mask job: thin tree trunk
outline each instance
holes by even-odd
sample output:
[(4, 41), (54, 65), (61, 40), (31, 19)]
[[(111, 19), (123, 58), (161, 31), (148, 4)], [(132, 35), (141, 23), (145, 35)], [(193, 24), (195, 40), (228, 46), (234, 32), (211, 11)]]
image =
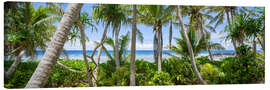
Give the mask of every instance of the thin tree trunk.
[(209, 46), (207, 37), (206, 32), (203, 27), (202, 18), (201, 18), (199, 19), (198, 20), (200, 24), (200, 30), (204, 39), (205, 39), (206, 47), (207, 50), (209, 54), (210, 58), (211, 61), (215, 60), (213, 58), (213, 56)]
[(235, 51), (237, 57), (240, 58), (240, 54), (237, 49), (236, 42), (233, 38), (232, 41)]
[[(103, 45), (99, 48), (98, 52), (97, 57), (95, 61), (97, 65), (95, 69), (94, 68), (93, 76), (96, 80), (98, 76), (98, 68), (101, 54), (103, 46)], [(96, 87), (98, 83), (98, 81), (92, 80), (93, 82), (93, 86)]]
[(195, 59), (192, 47), (189, 39), (186, 32), (186, 29), (183, 22), (180, 8), (181, 7), (177, 6), (177, 16), (181, 25), (182, 30), (181, 30), (184, 36), (184, 37), (187, 42), (186, 45), (187, 43), (189, 53), (190, 55), (191, 62), (193, 69), (193, 70), (195, 73), (197, 78), (200, 82), (202, 84), (207, 84), (203, 79), (200, 74), (200, 73), (197, 68), (195, 61)]
[(265, 47), (262, 41), (260, 40), (262, 39), (257, 38), (261, 46), (263, 51), (265, 52)]
[(172, 28), (172, 20), (170, 21), (170, 25), (169, 38), (169, 49), (171, 49), (172, 45), (171, 46), (172, 38), (172, 31), (173, 33)]
[[(118, 40), (120, 28), (118, 29), (116, 29), (115, 34), (115, 54), (114, 52), (115, 56), (115, 60), (116, 68), (116, 72), (119, 73), (120, 67), (120, 62), (119, 55), (119, 51), (118, 44), (119, 46), (118, 41)], [(120, 78), (117, 74), (117, 85), (121, 84), (120, 83)]]
[(161, 72), (162, 70), (162, 31), (161, 22), (158, 29), (158, 72)]
[(232, 24), (231, 23), (229, 13), (228, 11), (225, 11), (226, 13), (228, 25)]
[(153, 40), (153, 45), (154, 55), (155, 63), (158, 63), (158, 32), (156, 31), (156, 27), (154, 27), (154, 32), (155, 32)]
[(91, 69), (92, 70), (90, 66), (89, 68), (89, 64), (86, 56), (86, 46), (85, 41), (86, 43), (85, 37), (85, 33), (83, 29), (84, 26), (82, 25), (78, 25), (81, 27), (79, 29), (81, 33), (82, 44), (83, 52), (83, 56), (86, 67), (88, 78), (88, 82), (90, 87), (94, 86), (93, 85), (91, 73)]
[(137, 12), (136, 5), (133, 5), (133, 17), (132, 30), (132, 34), (131, 49), (131, 59), (130, 63), (131, 61), (130, 66), (130, 86), (136, 86), (136, 82), (135, 75), (136, 71), (135, 70), (135, 66), (136, 52), (135, 53), (136, 49), (136, 29), (137, 31), (136, 22), (136, 16)]
[[(231, 14), (231, 19), (230, 21), (230, 16), (229, 11), (226, 11), (227, 21), (230, 28), (231, 22), (232, 19), (233, 21), (233, 16)], [(233, 38), (232, 41), (235, 51), (237, 57), (238, 55), (238, 58), (240, 58), (239, 51), (237, 49), (236, 42)]]
[(10, 67), (7, 72), (5, 72), (4, 76), (6, 80), (10, 78), (15, 70), (17, 66), (18, 66), (21, 61), (21, 59), (25, 52), (25, 50), (24, 50), (20, 51), (20, 52), (17, 57), (15, 61), (14, 61)]
[(62, 50), (68, 35), (69, 31), (74, 24), (75, 18), (76, 20), (76, 14), (77, 16), (79, 12), (80, 13), (81, 8), (83, 4), (77, 3), (73, 3), (68, 6), (64, 15), (61, 20), (53, 37), (52, 38), (50, 43), (43, 57), (35, 71), (32, 76), (28, 82), (26, 86), (26, 88), (36, 88), (43, 87), (48, 79), (50, 75), (51, 71), (56, 63), (57, 59), (58, 59), (60, 54)]
[(254, 55), (253, 59), (256, 60), (256, 37), (254, 37), (253, 42), (253, 53)]
[[(94, 77), (97, 81), (98, 75), (98, 68), (101, 54), (103, 46), (104, 45), (100, 45), (100, 48), (99, 48), (97, 57), (95, 61), (95, 62), (97, 65), (95, 69), (94, 70)], [(104, 44), (101, 42), (104, 42), (106, 38), (106, 33), (107, 35), (108, 28), (110, 24), (110, 22), (107, 22), (107, 23), (104, 30), (102, 37), (100, 41), (101, 43), (99, 44)], [(97, 83), (94, 79), (93, 81), (93, 85), (96, 86), (97, 86), (98, 80)]]
[(57, 60), (57, 64), (62, 67), (63, 67), (69, 71), (76, 73), (85, 74), (87, 74), (87, 72), (80, 71), (72, 69), (67, 66), (63, 64), (58, 61)]

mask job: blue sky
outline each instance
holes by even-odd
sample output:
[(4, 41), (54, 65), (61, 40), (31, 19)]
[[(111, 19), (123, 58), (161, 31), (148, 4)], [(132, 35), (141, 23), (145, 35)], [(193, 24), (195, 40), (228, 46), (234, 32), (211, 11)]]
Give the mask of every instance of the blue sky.
[[(144, 41), (145, 42), (141, 43), (138, 40), (136, 44), (136, 49), (139, 50), (152, 50), (153, 48), (153, 38), (154, 34), (151, 26), (140, 24), (137, 25), (137, 26), (139, 30), (143, 33)], [(100, 41), (102, 34), (104, 30), (104, 25), (100, 24), (96, 24), (96, 26), (98, 30), (98, 32), (94, 31), (92, 33), (91, 28), (86, 28), (86, 35), (87, 35), (89, 40), (86, 44), (87, 48), (85, 49), (90, 50), (91, 50), (96, 46), (91, 42), (96, 41)], [(211, 32), (211, 41), (213, 42), (220, 43), (228, 50), (233, 50), (233, 47), (231, 43), (229, 42), (225, 42), (223, 38), (222, 37), (226, 34), (222, 33), (218, 33), (223, 30), (227, 22), (225, 21), (224, 20), (224, 24), (217, 27), (216, 29), (217, 33), (215, 33)], [(65, 43), (64, 49), (69, 50), (81, 50), (82, 48), (81, 44), (80, 44), (79, 40), (77, 40), (73, 43), (69, 41)], [(163, 33), (163, 45), (165, 46), (169, 44), (169, 39), (168, 41), (169, 35), (169, 25), (162, 27)], [(90, 16), (92, 12), (92, 8), (93, 4), (84, 4), (82, 8), (81, 12), (87, 12)], [(120, 36), (127, 33), (127, 32), (131, 32), (131, 25), (121, 26)], [(176, 26), (173, 26), (173, 37), (180, 37), (180, 35), (179, 31), (180, 27)], [(35, 8), (36, 8), (42, 5), (44, 6), (47, 4), (43, 3), (34, 3)], [(110, 27), (107, 34), (107, 36), (112, 37), (112, 31)], [(183, 17), (185, 23), (188, 21), (187, 17)], [(65, 10), (67, 6), (67, 4), (66, 4), (61, 7)], [(113, 48), (106, 46), (110, 51)], [(173, 39), (172, 44), (175, 45), (175, 41)]]

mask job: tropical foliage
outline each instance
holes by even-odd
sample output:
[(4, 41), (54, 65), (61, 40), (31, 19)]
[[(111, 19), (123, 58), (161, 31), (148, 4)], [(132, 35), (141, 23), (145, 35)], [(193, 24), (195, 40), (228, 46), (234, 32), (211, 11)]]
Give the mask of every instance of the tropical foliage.
[[(94, 4), (86, 9), (81, 3), (70, 4), (56, 3), (48, 3), (37, 7), (34, 3), (26, 2), (5, 2), (4, 7), (4, 32), (5, 60), (4, 64), (5, 76), (5, 88), (11, 88), (54, 87), (77, 87), (100, 86), (133, 86), (137, 85), (141, 86), (204, 84), (239, 84), (264, 83), (265, 73), (265, 60), (264, 56), (265, 48), (265, 8), (261, 7), (249, 7), (227, 6), (211, 7), (213, 6), (184, 6), (162, 5), (131, 5), (109, 4)], [(139, 27), (144, 26), (151, 27), (153, 32), (153, 62), (136, 57), (136, 39), (143, 43), (144, 35), (137, 26), (137, 23)], [(63, 50), (65, 42), (70, 41), (75, 44), (76, 40), (80, 40), (83, 50), (83, 60), (72, 60), (59, 58), (60, 54), (67, 50)], [(223, 58), (216, 58), (212, 51), (226, 50), (223, 44), (213, 39), (214, 33), (218, 33), (224, 35), (223, 39), (234, 47), (234, 55)], [(93, 41), (90, 37), (93, 33), (93, 30), (103, 32), (100, 41), (94, 41), (93, 55), (87, 55), (86, 51), (87, 43)], [(163, 37), (167, 29), (169, 33), (169, 50), (174, 52), (178, 55), (169, 54), (168, 58), (163, 58)], [(23, 56), (31, 56), (33, 60), (39, 49), (45, 52), (41, 61), (29, 61), (21, 62)], [(109, 58), (104, 62), (100, 63), (102, 52)], [(200, 56), (203, 51), (208, 51), (208, 56)], [(173, 41), (173, 32), (177, 32), (181, 36), (175, 36)], [(110, 29), (112, 33), (112, 37), (107, 35)], [(130, 55), (128, 52), (130, 45), (132, 49)], [(124, 29), (129, 33), (122, 33)], [(182, 28), (176, 30), (172, 27)], [(127, 30), (132, 30), (132, 34)], [(218, 29), (221, 25), (222, 30)], [(104, 31), (100, 30), (101, 26)], [(132, 24), (132, 28), (128, 25)]]

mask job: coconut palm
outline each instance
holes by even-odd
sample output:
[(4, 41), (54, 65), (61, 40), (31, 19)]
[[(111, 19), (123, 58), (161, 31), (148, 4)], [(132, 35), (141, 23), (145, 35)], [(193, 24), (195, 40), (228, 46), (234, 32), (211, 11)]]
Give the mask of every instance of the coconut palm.
[(180, 26), (181, 24), (181, 29), (182, 29), (181, 31), (183, 34), (185, 41), (186, 39), (186, 44), (189, 54), (191, 61), (192, 67), (198, 80), (201, 82), (199, 83), (206, 84), (207, 84), (203, 79), (200, 74), (197, 68), (195, 61), (195, 59), (192, 46), (188, 37), (188, 35), (187, 35), (185, 26), (183, 22), (181, 8), (180, 10), (180, 6), (177, 6), (176, 11), (177, 16), (179, 20)]
[(76, 18), (78, 13), (80, 13), (80, 10), (82, 6), (82, 4), (78, 3), (74, 4), (70, 4), (67, 8), (65, 13), (62, 18), (56, 31), (53, 37), (52, 38), (50, 43), (42, 59), (36, 69), (32, 76), (28, 82), (26, 86), (26, 88), (34, 88), (43, 87), (48, 79), (51, 71), (53, 68), (59, 56), (62, 49), (67, 38), (68, 33), (72, 26), (73, 26), (75, 18)]
[(45, 8), (41, 6), (36, 9), (34, 9), (34, 5), (31, 3), (14, 3), (14, 5), (16, 5), (17, 10), (10, 9), (5, 12), (5, 39), (4, 41), (7, 46), (5, 53), (6, 55), (17, 56), (10, 68), (5, 72), (5, 79), (8, 79), (12, 74), (15, 70), (17, 66), (20, 62), (23, 55), (26, 53), (26, 56), (31, 56), (33, 59), (36, 55), (36, 52), (38, 48), (45, 50), (46, 46), (46, 42), (48, 42), (54, 31), (55, 27), (53, 24), (55, 20), (53, 16), (49, 16), (50, 14), (48, 8)]
[[(112, 26), (113, 30), (113, 35), (115, 38), (115, 47), (114, 47), (116, 51), (115, 51), (116, 53), (114, 53), (115, 55), (115, 62), (117, 71), (119, 68), (120, 70), (120, 63), (119, 59), (120, 57), (118, 52), (117, 54), (118, 51), (119, 53), (118, 41), (119, 34), (121, 26), (121, 24), (127, 24), (127, 19), (125, 13), (126, 9), (120, 5), (112, 4), (108, 4), (104, 5), (99, 5), (94, 8), (93, 18), (94, 17), (95, 17), (100, 20), (102, 20), (102, 21), (107, 23), (106, 27), (110, 25)], [(101, 52), (101, 48), (100, 51), (98, 52)], [(103, 36), (105, 37), (107, 35)], [(104, 41), (104, 37), (103, 39)]]
[[(83, 13), (78, 13), (78, 18), (75, 22), (73, 27), (68, 36), (67, 41), (71, 41), (73, 44), (78, 38), (81, 41), (83, 50), (83, 56), (85, 63), (87, 69), (85, 70), (90, 71), (90, 69), (87, 58), (86, 51), (86, 40), (88, 40), (88, 39), (84, 32), (86, 27), (92, 27), (92, 32), (94, 28), (95, 30), (96, 28), (92, 23), (92, 18), (85, 12), (81, 12)], [(55, 17), (57, 17), (58, 21), (62, 18), (64, 14), (64, 10), (60, 7), (64, 4), (60, 3), (59, 4), (53, 3), (46, 3), (47, 7), (48, 7)], [(96, 83), (92, 83), (96, 81), (94, 80), (92, 80), (91, 72), (87, 72), (88, 78), (89, 86), (94, 86), (92, 85)], [(65, 64), (60, 64), (58, 65), (62, 66)], [(80, 34), (77, 33), (80, 32)], [(60, 63), (59, 61), (58, 63)]]
[[(208, 13), (202, 13), (208, 8), (204, 6), (187, 6), (182, 8), (186, 9), (184, 10), (187, 15), (189, 16), (189, 21), (190, 19), (189, 23), (190, 25), (188, 26), (193, 27), (195, 27), (197, 31), (201, 33), (198, 33), (198, 35), (202, 35), (205, 40), (210, 40), (206, 38), (208, 37), (207, 36), (206, 34), (208, 31), (215, 32), (215, 28), (208, 24), (206, 24), (206, 20), (211, 20), (214, 18)], [(208, 43), (206, 43), (206, 47), (209, 54), (211, 60), (213, 60), (213, 56), (211, 51), (208, 46)], [(207, 42), (209, 41), (204, 41)]]
[[(203, 36), (199, 36), (197, 35), (198, 33), (194, 28), (190, 28), (187, 32), (188, 37), (190, 41), (191, 45), (193, 49), (194, 54), (195, 58), (201, 51), (206, 50), (207, 50), (207, 45), (208, 43), (209, 50), (213, 49), (216, 50), (224, 50), (225, 48), (220, 44), (219, 43), (207, 42), (207, 44), (206, 43), (205, 41), (208, 41), (210, 39), (210, 35), (208, 32), (206, 36), (208, 38), (203, 38)], [(175, 39), (177, 46), (173, 46), (172, 49), (172, 50), (181, 55), (185, 57), (189, 57), (188, 48), (186, 44), (187, 41), (184, 38), (184, 36), (182, 32), (181, 33), (181, 38), (175, 38)], [(208, 40), (205, 40), (206, 39)]]
[[(213, 19), (209, 21), (209, 24), (211, 24), (215, 22), (215, 28), (220, 25), (224, 23), (225, 19), (227, 20), (227, 27), (231, 27), (229, 26), (233, 20), (234, 16), (238, 15), (237, 14), (237, 7), (235, 6), (225, 6), (223, 7), (209, 7), (209, 10), (205, 13), (217, 13), (217, 14)], [(237, 45), (235, 39), (230, 39), (230, 40), (233, 44), (234, 48), (236, 52), (236, 54), (239, 58), (239, 51), (235, 48), (237, 48)]]
[(162, 33), (162, 26), (168, 24), (171, 19), (171, 18), (173, 15), (171, 14), (173, 9), (171, 6), (152, 5), (151, 5), (145, 5), (138, 8), (138, 10), (139, 16), (138, 16), (140, 24), (141, 23), (142, 23), (153, 26), (153, 30), (155, 34), (154, 37), (153, 43), (154, 47), (154, 58), (158, 64), (158, 71), (161, 71), (161, 67), (162, 53), (163, 44)]

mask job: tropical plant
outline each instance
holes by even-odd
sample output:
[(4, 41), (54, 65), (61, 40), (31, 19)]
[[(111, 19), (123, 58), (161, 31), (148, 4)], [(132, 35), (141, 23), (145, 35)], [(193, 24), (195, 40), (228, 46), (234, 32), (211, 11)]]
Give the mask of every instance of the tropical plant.
[(33, 4), (31, 3), (14, 3), (15, 6), (16, 4), (17, 10), (15, 10), (9, 9), (9, 10), (5, 12), (5, 36), (4, 41), (7, 46), (5, 53), (8, 56), (17, 56), (17, 57), (12, 65), (5, 74), (5, 79), (8, 79), (12, 74), (21, 60), (21, 59), (25, 52), (27, 56), (31, 56), (33, 60), (33, 58), (37, 55), (36, 54), (37, 49), (40, 49), (45, 50), (46, 46), (46, 43), (50, 41), (50, 38), (54, 32), (55, 27), (53, 24), (55, 20), (54, 16), (50, 16), (49, 9), (42, 6), (41, 6), (36, 9), (35, 9)]
[(205, 84), (206, 84), (206, 83), (201, 76), (197, 68), (195, 61), (195, 59), (192, 46), (188, 36), (186, 32), (186, 29), (184, 23), (183, 24), (182, 13), (179, 5), (178, 7), (177, 5), (176, 10), (177, 16), (179, 20), (180, 26), (181, 24), (181, 30), (182, 28), (181, 32), (183, 33), (184, 38), (186, 42), (186, 44), (189, 54), (191, 62), (191, 64), (197, 78), (200, 82), (200, 83)]
[(113, 4), (109, 4), (105, 5), (102, 4), (98, 5), (98, 6), (94, 8), (94, 13), (93, 17), (97, 17), (97, 19), (102, 20), (108, 24), (106, 26), (110, 25), (110, 23), (113, 29), (113, 34), (114, 32), (113, 36), (115, 37), (115, 48), (114, 46), (115, 52), (116, 52), (114, 56), (115, 56), (115, 61), (117, 70), (120, 69), (120, 57), (118, 52), (120, 52), (119, 50), (118, 43), (119, 45), (118, 40), (120, 29), (122, 24), (127, 24), (127, 19), (125, 13), (125, 8), (120, 5)]
[(77, 3), (75, 4), (70, 4), (67, 9), (61, 20), (57, 29), (52, 39), (51, 40), (50, 44), (46, 50), (46, 51), (41, 61), (33, 74), (31, 78), (28, 82), (26, 86), (26, 88), (34, 88), (43, 87), (45, 84), (49, 76), (51, 71), (55, 64), (63, 48), (65, 42), (67, 38), (68, 32), (70, 30), (74, 23), (77, 13), (79, 13), (82, 6), (82, 4)]
[(158, 71), (161, 71), (162, 53), (163, 44), (162, 31), (162, 26), (168, 24), (171, 19), (171, 18), (173, 15), (171, 14), (173, 9), (174, 8), (170, 6), (152, 5), (143, 5), (145, 6), (140, 6), (138, 9), (139, 16), (138, 16), (140, 24), (141, 23), (142, 23), (153, 26), (153, 30), (155, 33), (153, 41), (154, 48), (153, 46), (154, 52), (154, 58), (155, 60), (158, 64)]

